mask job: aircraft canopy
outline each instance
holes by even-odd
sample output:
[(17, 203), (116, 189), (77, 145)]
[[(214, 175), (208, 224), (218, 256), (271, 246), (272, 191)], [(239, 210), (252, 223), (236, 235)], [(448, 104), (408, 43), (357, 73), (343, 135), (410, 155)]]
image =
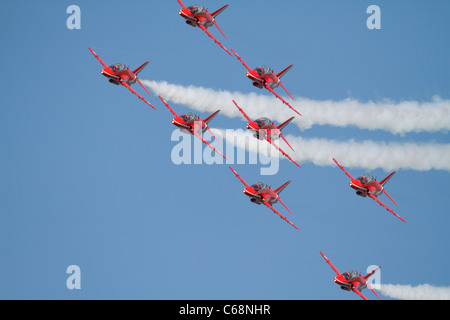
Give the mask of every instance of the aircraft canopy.
[(125, 64), (121, 63), (117, 63), (115, 64), (110, 66), (110, 68), (111, 68), (113, 72), (119, 72), (124, 71), (128, 68), (127, 67)]
[(258, 192), (259, 191), (260, 191), (268, 189), (269, 186), (265, 183), (263, 182), (259, 182), (257, 183), (256, 183), (251, 186), (254, 190)]
[(357, 278), (359, 275), (358, 271), (354, 270), (350, 270), (344, 273), (343, 274), (344, 278), (347, 280), (351, 280)]
[(260, 118), (256, 120), (255, 121), (256, 124), (260, 127), (264, 127), (268, 126), (272, 124), (272, 120), (268, 118), (264, 117)]
[(182, 115), (181, 117), (184, 121), (188, 122), (189, 121), (193, 121), (200, 120), (199, 116), (196, 114), (192, 112), (188, 112), (188, 113)]
[(273, 70), (269, 67), (264, 65), (262, 66), (260, 66), (255, 69), (260, 76), (272, 73)]
[(189, 7), (188, 8), (192, 14), (197, 14), (204, 13), (206, 12), (206, 8), (201, 5), (193, 5)]
[(375, 178), (372, 176), (368, 174), (364, 174), (366, 175), (363, 175), (358, 178), (357, 179), (363, 184), (365, 184), (370, 183), (375, 181)]

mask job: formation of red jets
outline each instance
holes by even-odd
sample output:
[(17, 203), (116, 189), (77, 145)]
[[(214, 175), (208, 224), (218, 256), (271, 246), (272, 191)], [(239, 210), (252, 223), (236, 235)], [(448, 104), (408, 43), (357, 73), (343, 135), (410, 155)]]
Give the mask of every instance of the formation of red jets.
[[(206, 33), (218, 45), (231, 56), (235, 56), (244, 66), (247, 70), (246, 76), (250, 79), (255, 87), (268, 90), (297, 114), (302, 115), (284, 99), (273, 90), (279, 86), (282, 87), (292, 100), (293, 99), (279, 79), (292, 68), (292, 64), (276, 74), (270, 67), (262, 65), (252, 70), (234, 50), (228, 51), (207, 29), (214, 25), (226, 39), (225, 35), (216, 23), (216, 17), (227, 8), (228, 4), (211, 13), (203, 5), (194, 5), (187, 7), (181, 1), (177, 0), (182, 7), (179, 11), (179, 15), (185, 19), (185, 23), (193, 27), (198, 27)], [(273, 204), (280, 202), (291, 215), (292, 213), (280, 198), (279, 194), (292, 181), (290, 180), (274, 190), (266, 182), (259, 182), (249, 185), (232, 167), (228, 167), (245, 186), (243, 193), (250, 198), (250, 201), (258, 205), (263, 204), (296, 229), (300, 229), (274, 208)], [(150, 61), (147, 61), (133, 71), (123, 63), (117, 63), (109, 66), (90, 48), (91, 52), (103, 67), (101, 74), (108, 78), (109, 82), (118, 85), (122, 85), (155, 110), (157, 109), (131, 87), (137, 81), (149, 95), (150, 93), (140, 81), (138, 75), (147, 65)], [(269, 118), (261, 117), (253, 121), (233, 99), (234, 104), (248, 121), (246, 128), (252, 132), (255, 138), (268, 141), (282, 154), (298, 167), (302, 167), (295, 161), (272, 140), (282, 138), (292, 151), (294, 151), (280, 131), (294, 119), (294, 116), (277, 126)], [(377, 198), (384, 193), (396, 205), (394, 201), (385, 190), (384, 185), (395, 173), (395, 171), (379, 182), (373, 176), (366, 174), (355, 178), (333, 158), (338, 167), (351, 179), (349, 185), (359, 196), (372, 198), (387, 210), (404, 222), (407, 222)], [(174, 110), (163, 98), (159, 97), (162, 102), (175, 117), (172, 121), (174, 125), (184, 132), (192, 134), (225, 159), (227, 158), (201, 137), (207, 129), (214, 137), (218, 141), (210, 129), (208, 124), (221, 110), (217, 110), (203, 120), (197, 114), (190, 112), (179, 116)], [(337, 274), (333, 281), (344, 290), (353, 291), (365, 300), (368, 300), (360, 291), (368, 286), (379, 299), (380, 298), (367, 281), (380, 267), (375, 269), (364, 277), (354, 269), (341, 274), (322, 252), (320, 253), (325, 260)]]

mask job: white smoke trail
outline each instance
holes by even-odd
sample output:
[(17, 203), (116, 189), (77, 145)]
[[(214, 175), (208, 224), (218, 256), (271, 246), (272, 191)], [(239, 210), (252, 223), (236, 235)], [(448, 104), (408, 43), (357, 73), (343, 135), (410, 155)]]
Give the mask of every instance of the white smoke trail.
[[(319, 101), (298, 97), (292, 104), (303, 116), (297, 116), (294, 121), (302, 131), (317, 125), (330, 125), (339, 127), (354, 126), (361, 129), (374, 130), (384, 130), (396, 134), (404, 134), (410, 132), (431, 132), (446, 131), (450, 129), (450, 100), (444, 100), (435, 96), (431, 102), (405, 101), (396, 103), (391, 101), (371, 102), (363, 103), (350, 98), (339, 101)], [(186, 87), (178, 85), (170, 84), (164, 81), (156, 81), (142, 80), (142, 82), (156, 94), (161, 96), (166, 100), (186, 105), (195, 110), (212, 112), (220, 108), (223, 115), (230, 117), (243, 117), (239, 111), (232, 102), (233, 98), (252, 119), (263, 116), (269, 117), (281, 123), (292, 116), (292, 111), (272, 95), (260, 95), (253, 93), (246, 94), (239, 92), (218, 91), (207, 88), (191, 86)]]
[(429, 284), (425, 284), (419, 285), (414, 287), (410, 285), (406, 285), (382, 284), (379, 290), (382, 295), (404, 300), (450, 300), (450, 287), (439, 287), (433, 286)]
[[(389, 171), (400, 169), (408, 169), (421, 171), (432, 170), (443, 170), (450, 171), (450, 145), (430, 143), (425, 144), (407, 143), (382, 143), (369, 140), (360, 142), (352, 141), (337, 141), (317, 138), (306, 139), (289, 135), (285, 137), (296, 152), (292, 152), (280, 139), (276, 143), (295, 160), (301, 165), (308, 162), (321, 166), (336, 166), (332, 158), (336, 158), (343, 166), (350, 167), (357, 167), (371, 170), (379, 168)], [(258, 148), (257, 139), (252, 137), (250, 133), (241, 130), (221, 129), (211, 129), (215, 135), (225, 139), (227, 143), (231, 143), (240, 148), (244, 148), (255, 153), (262, 150)], [(274, 147), (270, 152), (278, 152)], [(285, 158), (282, 154), (280, 158)], [(245, 141), (251, 142), (246, 144)]]

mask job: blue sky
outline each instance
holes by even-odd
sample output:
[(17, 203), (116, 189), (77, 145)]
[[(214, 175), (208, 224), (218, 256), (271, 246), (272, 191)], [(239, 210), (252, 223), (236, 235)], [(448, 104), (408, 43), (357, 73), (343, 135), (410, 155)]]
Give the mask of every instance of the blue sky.
[[(139, 74), (141, 79), (268, 95), (252, 86), (241, 64), (222, 50), (200, 30), (187, 26), (178, 14), (178, 1), (14, 1), (0, 4), (0, 15), (3, 69), (0, 117), (0, 253), (0, 299), (360, 299), (357, 295), (342, 291), (332, 281), (334, 273), (318, 253), (321, 249), (339, 270), (357, 269), (364, 274), (368, 265), (381, 265), (381, 283), (449, 286), (448, 186), (449, 172), (442, 170), (420, 171), (401, 169), (385, 187), (399, 206), (395, 211), (409, 223), (403, 223), (373, 201), (358, 197), (348, 186), (348, 178), (337, 166), (318, 166), (305, 162), (300, 169), (284, 159), (276, 176), (259, 176), (260, 165), (233, 165), (237, 172), (250, 183), (263, 180), (275, 187), (292, 178), (281, 198), (295, 215), (291, 216), (279, 203), (274, 206), (301, 229), (297, 231), (266, 208), (252, 204), (242, 193), (243, 186), (225, 165), (173, 165), (170, 155), (175, 143), (169, 139), (173, 131), (172, 115), (155, 95), (148, 96), (139, 85), (133, 87), (159, 109), (153, 110), (124, 88), (113, 86), (100, 74), (101, 66), (88, 49), (90, 45), (106, 63), (124, 62), (133, 69), (149, 59), (149, 65)], [(349, 97), (362, 101), (401, 100), (429, 101), (435, 96), (450, 100), (449, 3), (438, 1), (252, 1), (213, 1), (202, 2), (212, 11), (227, 3), (231, 4), (216, 20), (229, 40), (225, 40), (214, 26), (210, 30), (226, 47), (235, 49), (251, 67), (264, 63), (279, 71), (293, 62), (294, 67), (282, 80), (292, 96), (338, 101)], [(395, 135), (379, 130), (371, 131), (348, 127), (316, 126), (302, 132), (294, 124), (286, 128), (286, 134), (342, 140), (373, 140), (379, 142), (428, 142), (449, 143), (448, 131)], [(81, 290), (66, 289), (66, 267), (75, 264), (81, 268)], [(81, 8), (81, 30), (68, 30), (66, 8), (73, 3)], [(374, 4), (381, 8), (381, 30), (368, 30), (366, 7)], [(218, 115), (210, 124), (222, 128), (243, 128), (242, 120)], [(355, 177), (367, 172), (383, 179), (389, 172), (379, 169), (347, 168)], [(181, 104), (170, 104), (179, 112), (193, 111)], [(392, 208), (396, 207), (383, 194), (380, 199)], [(366, 289), (368, 299), (377, 298)]]

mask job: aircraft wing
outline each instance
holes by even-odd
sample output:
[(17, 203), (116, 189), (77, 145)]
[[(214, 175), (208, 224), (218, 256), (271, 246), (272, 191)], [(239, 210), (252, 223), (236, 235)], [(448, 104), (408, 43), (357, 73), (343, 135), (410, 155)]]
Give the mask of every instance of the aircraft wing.
[(244, 116), (250, 123), (252, 121), (251, 118), (249, 118), (247, 114), (240, 108), (234, 100), (232, 100), (235, 105)]
[(181, 5), (183, 9), (187, 7), (183, 4), (183, 2), (179, 0), (178, 0), (177, 0), (180, 5)]
[(367, 283), (367, 287), (377, 296), (379, 300), (382, 300), (372, 287), (371, 287), (369, 283)]
[(383, 186), (383, 191), (390, 200), (398, 207), (397, 203), (394, 201), (386, 191), (384, 187)]
[(292, 226), (298, 230), (299, 230), (299, 228), (295, 226), (295, 225), (282, 215), (275, 209), (273, 207), (271, 204), (265, 201), (262, 201), (262, 203), (268, 207), (274, 212), (278, 215), (284, 220), (290, 224)]
[(105, 68), (108, 67), (99, 57), (90, 47), (88, 47), (91, 52), (98, 60)]
[(199, 138), (201, 141), (207, 145), (216, 152), (220, 155), (225, 159), (228, 159), (225, 156), (218, 151), (211, 145), (205, 140), (201, 137), (201, 135), (196, 132), (195, 128), (193, 128), (190, 132), (195, 136)]
[(369, 193), (368, 196), (373, 199), (386, 209), (397, 217), (401, 220), (406, 223), (407, 222), (403, 219), (393, 211), (389, 208), (382, 202), (376, 197), (372, 194)]
[(171, 112), (176, 118), (178, 115), (165, 101), (160, 95), (159, 97), (160, 99), (164, 104)]
[(279, 95), (270, 87), (267, 85), (264, 86), (264, 87), (271, 92), (285, 104), (295, 112), (301, 116), (301, 114), (296, 110), (288, 103)]
[(142, 83), (138, 77), (136, 75), (136, 78), (137, 82), (141, 85), (148, 94), (151, 95), (151, 94)]
[(217, 40), (203, 25), (199, 24), (197, 24), (200, 29), (201, 29), (210, 37), (223, 49), (230, 55), (232, 56), (232, 54)]
[(359, 296), (365, 300), (368, 300), (358, 289), (354, 288), (352, 288), (352, 291), (359, 295)]
[(333, 158), (334, 162), (341, 168), (348, 177), (352, 180), (354, 179), (352, 175), (351, 177), (351, 174), (340, 165), (335, 158)]
[(364, 275), (364, 280), (365, 278), (367, 282), (366, 283), (367, 287), (379, 298), (380, 301), (382, 299), (379, 296), (372, 287), (369, 282), (370, 281), (367, 281), (377, 270), (381, 268), (381, 266), (379, 266), (373, 270), (368, 274), (365, 277)]
[(293, 101), (294, 99), (284, 86), (280, 81), (279, 84), (290, 97)]
[(231, 48), (231, 50), (239, 61), (241, 62), (248, 71), (249, 71), (253, 70), (241, 59), (239, 55), (237, 55), (235, 51)]
[(281, 199), (282, 198), (278, 197), (278, 201), (287, 209), (285, 210), (288, 210), (289, 214), (290, 212), (292, 216), (293, 214), (290, 210), (284, 203)]
[(296, 162), (286, 153), (279, 147), (268, 137), (266, 138), (269, 143), (270, 143), (277, 149), (285, 156), (291, 161), (299, 167), (301, 168), (301, 166)]
[(229, 167), (241, 182), (247, 187), (249, 187), (249, 183), (248, 185), (239, 175), (230, 165)]
[(136, 95), (147, 104), (153, 108), (153, 109), (158, 110), (146, 100), (134, 90), (124, 81), (120, 81), (121, 84), (127, 88), (133, 93)]
[(325, 260), (331, 267), (336, 273), (337, 275), (341, 275), (341, 274), (337, 268), (332, 264), (324, 254), (320, 251), (320, 253)]
[(295, 151), (292, 147), (284, 137), (282, 133), (280, 131), (280, 136), (290, 148), (291, 150), (295, 152)]

